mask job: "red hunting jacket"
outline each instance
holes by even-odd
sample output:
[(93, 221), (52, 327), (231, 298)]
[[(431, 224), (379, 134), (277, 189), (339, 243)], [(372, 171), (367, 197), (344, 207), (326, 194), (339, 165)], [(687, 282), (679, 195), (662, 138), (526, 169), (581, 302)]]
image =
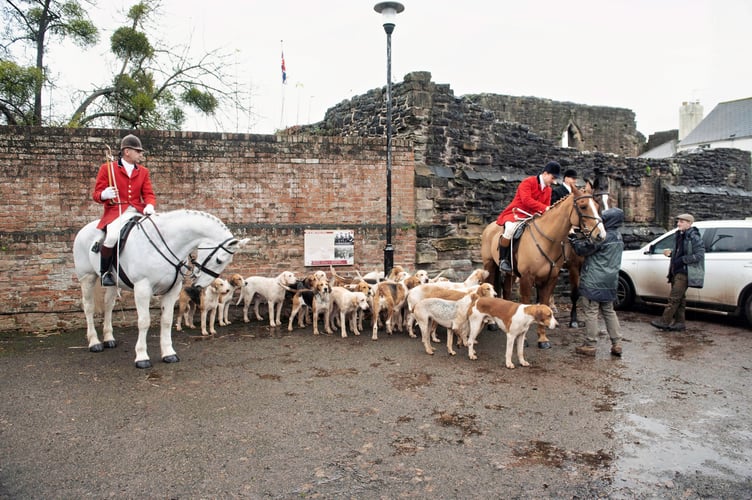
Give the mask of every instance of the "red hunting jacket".
[(94, 201), (104, 204), (104, 213), (97, 226), (98, 229), (102, 229), (120, 215), (121, 211), (125, 211), (129, 205), (135, 207), (141, 214), (148, 203), (156, 207), (156, 198), (152, 186), (148, 169), (141, 165), (135, 165), (130, 178), (121, 164), (112, 162), (114, 173), (115, 183), (119, 192), (119, 201), (124, 204), (118, 205), (117, 199), (102, 201), (101, 194), (109, 185), (108, 171), (109, 163), (102, 164), (97, 175), (93, 196)]
[[(547, 186), (542, 189), (539, 176), (532, 176), (523, 180), (518, 187), (515, 197), (502, 213), (497, 217), (497, 224), (502, 225), (506, 222), (510, 221), (514, 222), (518, 220), (515, 208), (523, 210), (530, 214), (543, 213), (550, 205), (552, 189)], [(518, 214), (523, 218), (528, 217)]]

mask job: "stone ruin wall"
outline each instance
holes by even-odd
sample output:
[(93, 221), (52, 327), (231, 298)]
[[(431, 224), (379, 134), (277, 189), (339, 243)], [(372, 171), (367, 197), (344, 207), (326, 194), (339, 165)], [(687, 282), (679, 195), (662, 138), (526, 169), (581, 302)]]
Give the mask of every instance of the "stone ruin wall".
[(565, 131), (568, 137), (568, 146), (581, 151), (597, 151), (632, 157), (639, 155), (646, 138), (636, 130), (635, 113), (628, 109), (599, 106), (592, 106), (532, 97), (520, 97), (489, 94), (466, 95), (463, 98), (493, 112), (497, 120), (520, 123), (527, 125), (538, 134), (554, 144), (561, 144), (561, 138)]
[[(627, 248), (636, 248), (673, 226), (672, 217), (681, 212), (691, 212), (699, 219), (748, 217), (751, 198), (750, 153), (738, 150), (718, 149), (661, 160), (637, 158), (645, 138), (636, 131), (633, 112), (625, 109), (587, 106), (535, 98), (483, 95), (455, 97), (449, 85), (432, 83), (428, 72), (407, 74), (403, 82), (393, 86), (393, 130), (396, 137), (411, 140), (415, 149), (416, 265), (428, 269), (454, 268), (461, 274), (479, 265), (479, 237), (485, 225), (494, 219), (513, 197), (520, 179), (538, 173), (548, 160), (558, 160), (564, 168), (574, 167), (582, 177), (594, 177), (598, 171), (607, 175), (609, 194), (625, 212), (626, 222), (623, 232)], [(327, 135), (369, 136), (385, 134), (385, 87), (342, 102), (328, 111), (323, 121), (296, 131)], [(575, 123), (583, 133), (580, 149), (559, 147), (561, 132), (568, 124)], [(539, 130), (528, 123), (537, 123), (543, 130)]]

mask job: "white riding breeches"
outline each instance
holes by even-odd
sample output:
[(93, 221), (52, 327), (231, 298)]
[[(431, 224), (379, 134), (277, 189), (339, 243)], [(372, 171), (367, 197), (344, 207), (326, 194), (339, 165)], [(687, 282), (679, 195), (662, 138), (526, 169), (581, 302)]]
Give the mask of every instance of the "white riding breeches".
[(129, 206), (119, 217), (115, 219), (106, 226), (106, 236), (103, 245), (109, 248), (113, 248), (117, 243), (121, 229), (124, 223), (131, 218), (139, 214), (139, 213), (133, 206)]
[(502, 237), (510, 240), (512, 239), (521, 221), (507, 221), (504, 225), (504, 231)]

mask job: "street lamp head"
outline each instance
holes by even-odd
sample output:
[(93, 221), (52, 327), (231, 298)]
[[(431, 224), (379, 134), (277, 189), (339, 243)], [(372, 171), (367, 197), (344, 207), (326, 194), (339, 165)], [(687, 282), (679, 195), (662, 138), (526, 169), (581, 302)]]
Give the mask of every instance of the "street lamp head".
[(393, 31), (395, 26), (395, 22), (396, 15), (404, 10), (404, 5), (398, 2), (390, 1), (378, 2), (374, 7), (375, 11), (382, 14), (383, 18), (383, 27), (387, 34), (391, 34)]

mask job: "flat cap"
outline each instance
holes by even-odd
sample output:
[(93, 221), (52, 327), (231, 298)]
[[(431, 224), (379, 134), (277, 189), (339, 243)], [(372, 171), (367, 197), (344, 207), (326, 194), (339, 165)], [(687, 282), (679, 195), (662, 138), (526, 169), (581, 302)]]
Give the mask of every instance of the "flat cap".
[(688, 221), (691, 225), (695, 220), (693, 215), (685, 213), (686, 214), (681, 214), (676, 217), (677, 218), (675, 219)]

